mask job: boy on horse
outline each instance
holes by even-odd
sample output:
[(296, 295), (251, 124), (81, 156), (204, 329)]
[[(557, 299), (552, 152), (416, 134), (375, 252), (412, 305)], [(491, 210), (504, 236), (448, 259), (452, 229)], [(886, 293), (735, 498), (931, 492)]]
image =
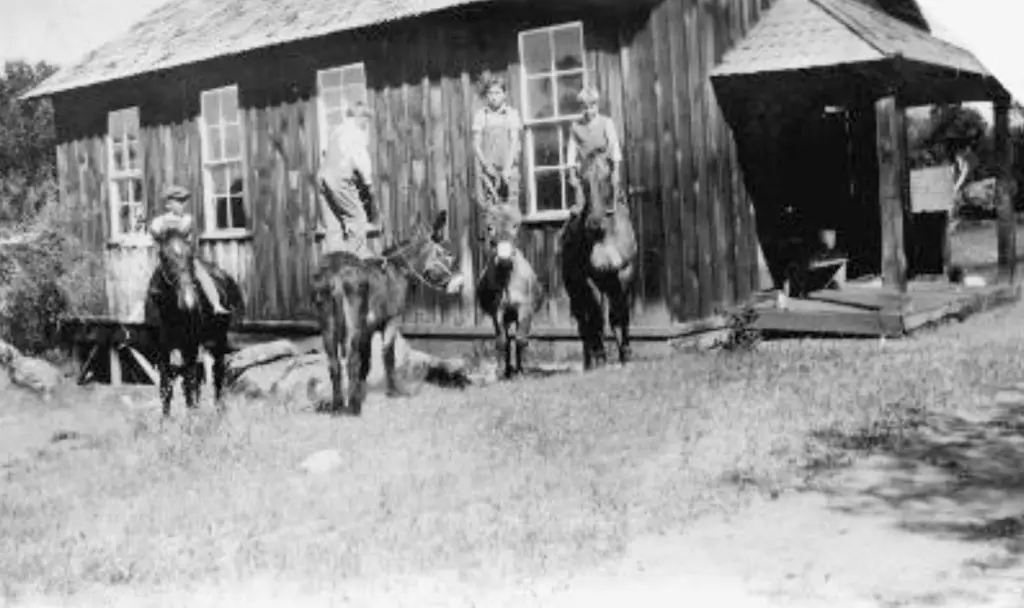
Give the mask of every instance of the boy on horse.
[(518, 166), (522, 125), (518, 112), (507, 103), (507, 87), (503, 79), (492, 77), (485, 80), (483, 93), (486, 97), (487, 105), (475, 112), (472, 123), (473, 143), (477, 165), (477, 192), (478, 200), (488, 204), (503, 202), (519, 203), (520, 175)]
[[(184, 187), (172, 185), (165, 189), (163, 197), (167, 211), (153, 219), (150, 226), (150, 234), (159, 243), (164, 239), (169, 231), (174, 230), (185, 236), (190, 236), (193, 228), (193, 216), (185, 211), (185, 206), (191, 196), (189, 191)], [(221, 302), (220, 295), (214, 280), (203, 264), (195, 264), (195, 274), (202, 290), (208, 299), (213, 309), (215, 315), (229, 315), (230, 313)]]
[(321, 193), (326, 204), (324, 211), (325, 220), (333, 215), (337, 220), (337, 225), (328, 224), (324, 247), (325, 252), (348, 251), (363, 259), (375, 255), (368, 246), (368, 238), (379, 233), (379, 229), (373, 222), (377, 221), (377, 210), (374, 204), (372, 192), (372, 166), (369, 148), (368, 125), (370, 110), (360, 102), (347, 109), (345, 119), (330, 134), (319, 176)]
[(622, 156), (617, 131), (614, 123), (610, 117), (600, 114), (599, 109), (600, 93), (593, 87), (586, 87), (577, 95), (577, 100), (583, 107), (583, 116), (572, 124), (566, 152), (566, 161), (570, 169), (570, 181), (575, 191), (575, 204), (569, 209), (572, 216), (582, 212), (585, 202), (579, 174), (579, 161), (596, 152), (605, 151), (609, 154), (612, 166), (613, 201), (607, 212), (613, 214), (621, 193), (620, 183)]

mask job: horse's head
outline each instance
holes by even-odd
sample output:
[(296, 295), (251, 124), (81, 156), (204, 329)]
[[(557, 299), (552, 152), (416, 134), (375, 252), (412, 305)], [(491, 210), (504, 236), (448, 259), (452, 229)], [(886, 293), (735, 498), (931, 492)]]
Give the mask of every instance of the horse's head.
[(495, 265), (501, 267), (511, 265), (517, 246), (518, 236), (522, 218), (518, 208), (513, 204), (495, 204), (484, 206), (484, 221), (486, 228), (486, 243)]
[(167, 230), (159, 245), (159, 255), (160, 269), (164, 279), (176, 292), (179, 309), (193, 311), (198, 308), (199, 304), (198, 290), (194, 264), (193, 247), (190, 238), (180, 230)]
[(440, 210), (430, 228), (419, 221), (413, 229), (412, 236), (405, 242), (397, 244), (384, 252), (386, 258), (402, 258), (411, 271), (431, 286), (451, 294), (459, 293), (464, 283), (464, 276), (456, 270), (456, 261), (445, 240), (445, 228), (447, 224), (447, 210)]
[(586, 156), (582, 162), (581, 176), (586, 198), (586, 205), (584, 212), (588, 226), (598, 226), (602, 224), (607, 212), (613, 204), (614, 188), (612, 181), (612, 174), (611, 157), (605, 149), (597, 149)]

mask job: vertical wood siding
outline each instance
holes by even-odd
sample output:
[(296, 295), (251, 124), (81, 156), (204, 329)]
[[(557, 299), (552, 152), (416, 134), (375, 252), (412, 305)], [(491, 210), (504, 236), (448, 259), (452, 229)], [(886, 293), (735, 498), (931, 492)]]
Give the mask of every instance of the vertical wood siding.
[[(145, 191), (151, 218), (162, 189), (171, 182), (190, 187), (199, 227), (204, 224), (198, 102), (201, 89), (238, 83), (247, 163), (246, 187), (253, 223), (252, 235), (242, 240), (200, 240), (200, 251), (239, 279), (247, 300), (247, 318), (281, 320), (311, 318), (309, 280), (321, 254), (316, 224), (321, 211), (314, 180), (319, 162), (315, 70), (358, 61), (365, 62), (373, 120), (372, 155), (375, 165), (376, 193), (388, 242), (407, 235), (417, 217), (428, 222), (439, 208), (449, 210), (449, 236), (455, 248), (470, 255), (462, 262), (476, 276), (482, 263), (470, 127), (473, 113), (482, 103), (476, 86), (484, 70), (508, 77), (512, 104), (520, 109), (518, 31), (583, 18), (588, 67), (604, 97), (604, 108), (620, 129), (626, 162), (624, 170), (641, 247), (635, 310), (637, 325), (655, 326), (704, 317), (749, 297), (757, 279), (757, 237), (752, 203), (744, 185), (732, 134), (719, 108), (707, 73), (756, 21), (763, 8), (763, 0), (665, 0), (648, 9), (609, 13), (555, 8), (552, 13), (501, 8), (432, 16), (380, 29), (379, 35), (343, 34), (190, 69), (189, 76), (156, 78), (92, 96), (88, 118), (70, 118), (75, 94), (58, 107), (57, 122), (66, 123), (58, 156), (62, 199), (86, 211), (80, 235), (99, 252), (108, 250), (109, 217), (103, 133), (82, 125), (106, 121), (106, 112), (128, 105), (141, 105)], [(538, 325), (573, 326), (557, 262), (558, 223), (525, 224), (521, 245), (548, 290), (548, 304), (537, 320)], [(152, 263), (152, 252), (109, 248), (107, 274), (110, 285), (108, 313), (130, 318)], [(462, 327), (487, 324), (470, 297), (448, 298), (414, 287), (405, 323)], [(159, 98), (160, 112), (147, 108)], [(523, 178), (523, 203), (529, 181)]]

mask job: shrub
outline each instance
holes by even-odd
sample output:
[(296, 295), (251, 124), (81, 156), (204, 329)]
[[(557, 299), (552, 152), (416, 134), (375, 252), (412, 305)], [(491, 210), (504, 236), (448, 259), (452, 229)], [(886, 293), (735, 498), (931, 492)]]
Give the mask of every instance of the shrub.
[(65, 316), (97, 311), (105, 297), (101, 258), (88, 250), (72, 233), (74, 219), (56, 200), (54, 183), (47, 183), (40, 187), (45, 191), (46, 200), (39, 213), (32, 220), (12, 227), (0, 234), (0, 337), (28, 354), (40, 354), (55, 348), (61, 321)]

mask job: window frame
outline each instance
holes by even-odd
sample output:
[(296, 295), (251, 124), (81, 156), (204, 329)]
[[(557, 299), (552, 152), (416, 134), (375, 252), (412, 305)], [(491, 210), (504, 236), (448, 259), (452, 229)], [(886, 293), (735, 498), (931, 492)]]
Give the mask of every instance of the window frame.
[[(526, 219), (536, 221), (559, 221), (568, 217), (572, 194), (567, 177), (565, 128), (581, 117), (582, 113), (558, 115), (558, 78), (564, 76), (583, 74), (583, 88), (591, 86), (591, 68), (588, 64), (584, 21), (574, 20), (518, 31), (519, 91), (523, 127), (527, 194)], [(574, 29), (579, 30), (581, 66), (566, 70), (559, 70), (553, 64), (551, 70), (532, 77), (528, 74), (524, 51), (524, 41), (527, 36), (546, 33), (552, 49), (552, 61), (554, 61), (553, 36), (556, 31)], [(560, 175), (562, 190), (562, 209), (538, 210), (536, 176), (538, 168), (535, 164), (534, 128), (544, 126), (559, 126), (559, 166), (541, 166), (540, 170), (557, 170)], [(552, 98), (555, 116), (537, 119), (530, 117), (529, 98), (529, 82), (540, 78), (550, 79), (553, 84)]]
[[(141, 245), (148, 244), (152, 240), (147, 229), (147, 198), (145, 190), (145, 172), (141, 122), (141, 108), (137, 105), (110, 110), (107, 114), (107, 126), (105, 138), (107, 161), (108, 208), (110, 215), (108, 243), (123, 244), (137, 243)], [(115, 165), (115, 142), (110, 126), (113, 117), (134, 112), (134, 122), (136, 129), (136, 152), (137, 168), (128, 167), (119, 171)], [(120, 217), (122, 207), (126, 206), (139, 208), (141, 220), (135, 231), (126, 232), (122, 230)], [(140, 181), (141, 199), (137, 200), (121, 201), (119, 185), (121, 181)], [(123, 140), (121, 144), (124, 161), (129, 163), (127, 130), (122, 129)], [(129, 188), (130, 199), (134, 199), (135, 188)]]
[[(248, 178), (247, 137), (240, 100), (240, 89), (236, 83), (200, 91), (200, 104), (199, 121), (203, 191), (203, 205), (204, 215), (202, 239), (241, 239), (253, 235), (254, 207)], [(204, 111), (204, 101), (207, 95), (222, 95), (228, 91), (232, 91), (236, 98), (237, 122), (239, 133), (239, 150), (237, 158), (223, 158), (216, 160), (209, 160), (209, 130), (211, 126)], [(216, 206), (212, 168), (230, 165), (238, 163), (242, 181), (242, 200), (247, 213), (247, 225), (243, 227), (219, 228), (216, 222)], [(222, 129), (226, 126), (237, 123), (225, 122), (222, 117), (216, 126)], [(222, 148), (226, 147), (226, 138), (222, 136)], [(230, 194), (230, 182), (227, 186)]]
[[(354, 84), (345, 84), (344, 78), (347, 71), (358, 69), (362, 75), (362, 89), (363, 101), (368, 107), (370, 102), (370, 92), (368, 84), (368, 77), (365, 61), (358, 61), (318, 69), (315, 75), (317, 119), (318, 151), (317, 164), (322, 163), (326, 153), (328, 140), (330, 133), (328, 122), (328, 113), (331, 109), (326, 106), (325, 92), (336, 90), (341, 92), (341, 100), (346, 102), (345, 90), (350, 87), (359, 86)], [(317, 217), (316, 228), (317, 234), (321, 236), (325, 235), (327, 227), (319, 203), (314, 217)], [(340, 85), (324, 88), (323, 78), (333, 72), (340, 72)], [(374, 148), (374, 135), (371, 127), (369, 134), (371, 150)], [(376, 164), (376, 159), (371, 156), (371, 163)], [(344, 111), (344, 105), (339, 110)], [(319, 202), (319, 192), (316, 197)]]

